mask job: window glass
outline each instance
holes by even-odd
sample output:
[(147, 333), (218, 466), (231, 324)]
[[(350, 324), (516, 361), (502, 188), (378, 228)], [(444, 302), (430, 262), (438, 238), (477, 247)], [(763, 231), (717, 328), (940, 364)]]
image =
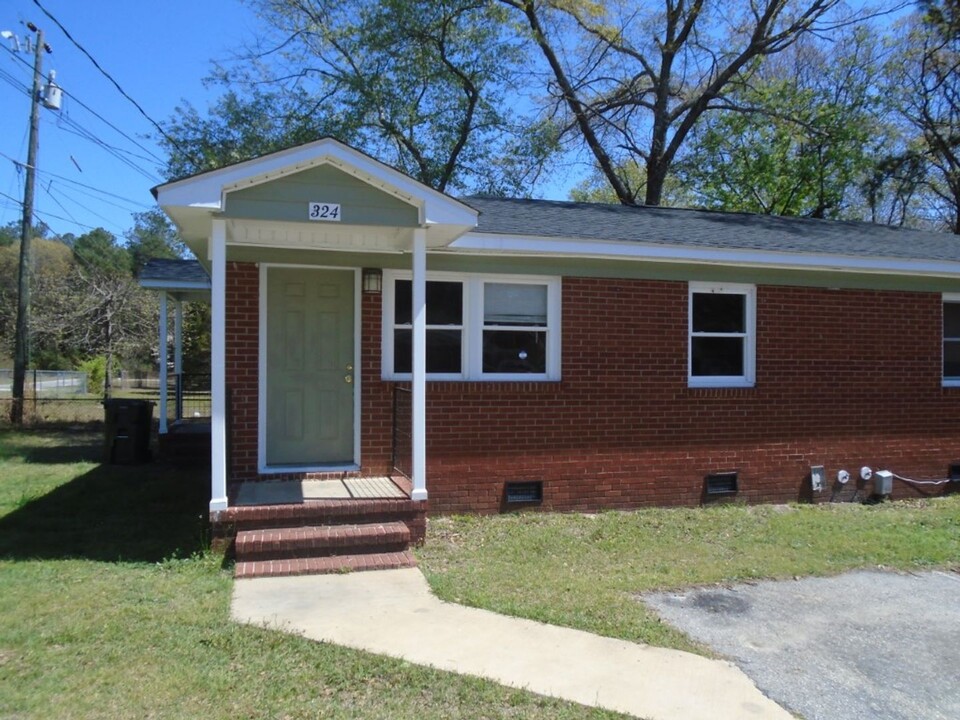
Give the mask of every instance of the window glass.
[[(463, 314), (463, 283), (452, 281), (427, 281), (426, 286), (427, 316), (426, 321), (428, 325), (461, 325)], [(396, 280), (394, 319), (396, 325), (410, 325), (412, 321), (412, 280)]]
[(483, 334), (483, 348), (482, 371), (486, 373), (546, 373), (546, 333), (541, 331), (497, 331), (485, 330)]
[(745, 339), (740, 337), (692, 337), (691, 342), (691, 368), (693, 376), (744, 376), (744, 347)]
[(536, 285), (501, 283), (484, 283), (484, 324), (506, 326), (547, 326), (547, 287), (543, 285)]
[[(426, 373), (439, 379), (502, 380), (559, 380), (560, 362), (558, 320), (560, 281), (556, 278), (517, 276), (493, 276), (452, 273), (426, 280)], [(387, 270), (384, 288), (384, 377), (409, 376), (412, 371), (412, 280)]]
[(746, 296), (742, 294), (722, 293), (693, 293), (692, 328), (694, 332), (743, 333), (746, 327)]
[[(462, 370), (462, 339), (460, 330), (442, 330), (426, 329), (426, 373), (435, 373), (459, 374)], [(394, 334), (394, 373), (412, 373), (412, 329), (395, 329)]]
[(943, 308), (943, 334), (944, 338), (960, 339), (960, 303), (944, 303)]

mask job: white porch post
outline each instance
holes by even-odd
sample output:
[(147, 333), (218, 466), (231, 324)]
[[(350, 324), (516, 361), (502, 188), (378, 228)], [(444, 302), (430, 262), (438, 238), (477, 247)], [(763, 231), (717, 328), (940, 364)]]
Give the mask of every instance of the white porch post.
[(183, 320), (182, 301), (176, 298), (174, 308), (174, 373), (177, 379), (178, 401), (176, 404), (176, 420), (182, 420), (181, 414), (182, 404), (180, 400), (183, 385), (182, 380), (182, 334)]
[(226, 486), (226, 415), (225, 348), (226, 344), (225, 333), (226, 302), (225, 289), (226, 263), (226, 224), (224, 220), (215, 218), (212, 222), (212, 229), (210, 241), (211, 259), (211, 399), (211, 492), (210, 513), (226, 509), (228, 505)]
[(174, 308), (175, 312), (174, 317), (174, 339), (175, 343), (174, 352), (174, 372), (179, 375), (182, 371), (182, 343), (183, 321), (183, 314), (182, 301), (177, 298)]
[(425, 392), (426, 346), (426, 231), (422, 228), (414, 229), (413, 246), (412, 273), (413, 334), (412, 351), (412, 477), (413, 484), (411, 499), (417, 501), (427, 500), (426, 477), (426, 454), (425, 450), (426, 434)]
[(166, 434), (168, 430), (167, 414), (168, 382), (167, 364), (168, 360), (168, 329), (167, 325), (168, 319), (167, 292), (159, 292), (159, 299), (160, 306), (159, 313), (159, 434)]

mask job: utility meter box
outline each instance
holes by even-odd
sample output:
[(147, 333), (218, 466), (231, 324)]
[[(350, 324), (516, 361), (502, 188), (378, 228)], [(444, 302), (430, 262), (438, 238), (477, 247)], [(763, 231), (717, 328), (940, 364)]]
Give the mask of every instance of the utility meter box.
[(893, 486), (893, 476), (892, 472), (885, 470), (876, 471), (873, 476), (874, 494), (884, 496), (892, 494)]

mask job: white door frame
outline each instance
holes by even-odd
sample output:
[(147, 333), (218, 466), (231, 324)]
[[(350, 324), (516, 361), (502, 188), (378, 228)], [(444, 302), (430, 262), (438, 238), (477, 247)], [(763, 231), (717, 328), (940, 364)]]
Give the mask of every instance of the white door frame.
[[(258, 474), (273, 474), (297, 472), (357, 471), (360, 467), (362, 369), (360, 364), (361, 346), (360, 328), (362, 328), (361, 308), (362, 288), (361, 268), (299, 264), (272, 263), (260, 263), (259, 270), (258, 381)], [(268, 466), (266, 462), (266, 406), (267, 370), (266, 366), (267, 324), (267, 275), (270, 268), (290, 268), (350, 272), (354, 273), (354, 325), (353, 329), (354, 345), (354, 451), (352, 464), (329, 464)]]

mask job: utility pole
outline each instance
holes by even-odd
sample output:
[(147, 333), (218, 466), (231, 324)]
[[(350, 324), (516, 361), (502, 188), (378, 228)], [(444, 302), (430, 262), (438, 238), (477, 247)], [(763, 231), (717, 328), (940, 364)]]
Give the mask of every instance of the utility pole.
[(18, 300), (15, 341), (14, 372), (10, 416), (11, 424), (22, 425), (24, 405), (24, 390), (26, 371), (29, 361), (30, 267), (30, 244), (33, 227), (33, 210), (39, 137), (39, 111), (41, 96), (42, 68), (42, 52), (53, 52), (44, 41), (44, 33), (32, 23), (27, 23), (28, 29), (36, 34), (33, 75), (28, 156), (27, 160), (20, 247)]

